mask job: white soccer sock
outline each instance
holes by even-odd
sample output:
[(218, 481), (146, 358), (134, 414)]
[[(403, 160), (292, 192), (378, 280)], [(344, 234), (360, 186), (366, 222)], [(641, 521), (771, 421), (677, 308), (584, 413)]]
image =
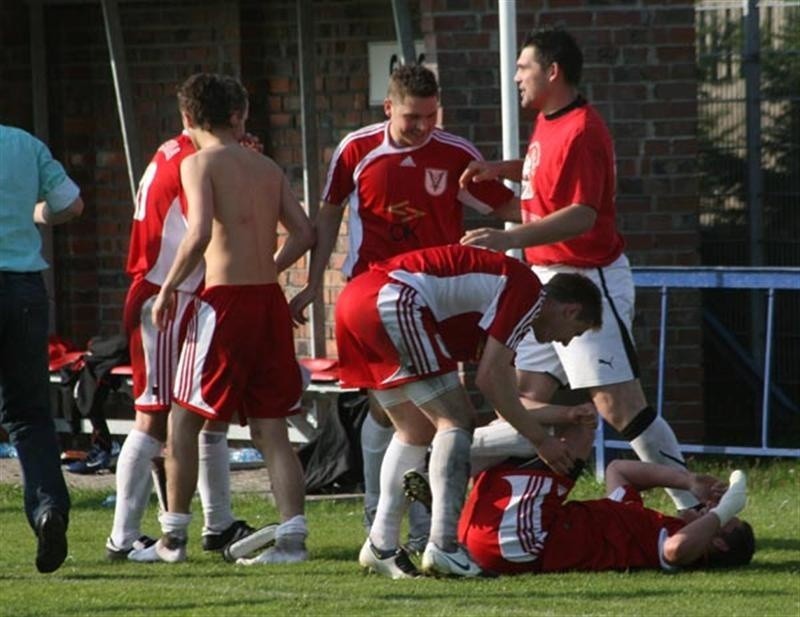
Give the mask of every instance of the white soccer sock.
[(192, 519), (192, 513), (181, 513), (161, 512), (158, 518), (163, 534), (170, 534), (179, 538), (185, 539), (188, 535), (188, 528)]
[(152, 479), (150, 471), (152, 458), (160, 455), (163, 444), (145, 433), (136, 429), (132, 429), (123, 444), (118, 458), (116, 472), (116, 500), (113, 525), (110, 538), (115, 546), (122, 549), (128, 549), (141, 535), (141, 523), (144, 512), (148, 504), (152, 488)]
[(199, 458), (198, 489), (202, 505), (204, 518), (204, 525), (203, 532), (220, 533), (236, 521), (231, 508), (230, 475), (229, 453), (226, 433), (203, 430), (199, 434), (199, 442), (198, 446)]
[(280, 524), (276, 530), (276, 547), (282, 550), (291, 551), (305, 550), (305, 540), (308, 534), (307, 522), (304, 515), (295, 515), (294, 517)]
[(452, 428), (437, 432), (433, 440), (429, 465), (429, 474), (432, 496), (432, 503), (430, 541), (445, 551), (451, 552), (457, 549), (457, 526), (463, 503), (470, 472), (470, 448), (473, 436), (467, 431), (459, 428)]
[(730, 476), (728, 489), (720, 499), (718, 505), (711, 509), (710, 512), (716, 514), (720, 521), (721, 526), (725, 525), (745, 507), (747, 499), (746, 476), (741, 470), (734, 470)]
[[(656, 417), (639, 435), (629, 441), (630, 445), (642, 461), (657, 463), (681, 469), (687, 469), (680, 451), (679, 446), (674, 433), (666, 421), (660, 417)], [(691, 508), (699, 504), (698, 500), (690, 491), (666, 488), (666, 491), (673, 501), (678, 510)]]
[(375, 421), (371, 414), (367, 413), (361, 427), (361, 444), (363, 463), (364, 489), (364, 507), (367, 512), (374, 512), (377, 507), (380, 491), (380, 472), (385, 453), (394, 433), (394, 426), (384, 427)]
[(531, 441), (523, 436), (508, 422), (496, 422), (491, 424), (477, 428), (474, 432), (470, 453), (471, 459), (471, 473), (475, 474), (510, 457), (532, 458), (537, 452)]
[(380, 473), (380, 494), (375, 519), (369, 534), (371, 541), (377, 548), (385, 550), (397, 548), (399, 541), (399, 534), (402, 519), (408, 503), (403, 491), (403, 475), (410, 470), (419, 470), (423, 468), (427, 451), (427, 446), (416, 446), (402, 443), (395, 434), (391, 440), (385, 454)]

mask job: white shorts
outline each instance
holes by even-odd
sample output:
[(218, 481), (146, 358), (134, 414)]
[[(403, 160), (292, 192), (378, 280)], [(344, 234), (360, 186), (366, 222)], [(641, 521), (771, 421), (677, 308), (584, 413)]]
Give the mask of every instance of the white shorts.
[(602, 328), (598, 331), (588, 331), (572, 340), (567, 347), (558, 343), (538, 343), (531, 332), (523, 339), (516, 352), (515, 367), (520, 370), (550, 374), (563, 385), (569, 385), (572, 389), (600, 386), (631, 381), (639, 376), (638, 360), (631, 331), (634, 313), (635, 289), (628, 259), (623, 254), (611, 264), (602, 268), (579, 268), (568, 266), (532, 266), (533, 270), (544, 284), (558, 272), (575, 272), (585, 275), (597, 285), (603, 298)]
[(419, 407), (445, 393), (461, 387), (461, 383), (456, 372), (451, 372), (404, 384), (395, 388), (383, 390), (371, 390), (372, 394), (381, 406), (385, 409), (410, 401)]

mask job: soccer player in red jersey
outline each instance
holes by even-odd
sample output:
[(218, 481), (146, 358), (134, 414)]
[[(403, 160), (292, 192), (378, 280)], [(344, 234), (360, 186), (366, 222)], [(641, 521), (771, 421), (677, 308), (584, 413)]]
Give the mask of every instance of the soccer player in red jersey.
[[(315, 221), (318, 240), (311, 258), (307, 286), (292, 299), (290, 305), (296, 322), (303, 323), (302, 311), (314, 300), (322, 286), (326, 267), (336, 244), (345, 209), (349, 205), (347, 257), (341, 270), (348, 279), (364, 272), (370, 264), (411, 250), (457, 242), (463, 233), (464, 206), (506, 220), (519, 221), (519, 205), (512, 192), (497, 181), (459, 187), (459, 178), (470, 162), (484, 160), (477, 148), (467, 140), (438, 128), (436, 124), (439, 113), (439, 87), (434, 73), (421, 65), (399, 66), (391, 75), (384, 105), (386, 121), (364, 127), (346, 136), (334, 152), (323, 193), (321, 207)], [(393, 432), (389, 420), (373, 399), (370, 412), (362, 427), (361, 438), (365, 484), (365, 524), (368, 528), (377, 504), (380, 465)], [(426, 513), (412, 507), (410, 514), (409, 546), (416, 551), (424, 548), (428, 524)]]
[[(740, 471), (734, 471), (728, 488), (712, 476), (698, 475), (676, 467), (630, 460), (614, 460), (606, 470), (606, 498), (593, 500), (566, 501), (582, 465), (591, 452), (593, 431), (585, 424), (571, 424), (557, 432), (568, 444), (579, 463), (570, 475), (557, 474), (543, 466), (539, 459), (510, 459), (477, 474), (459, 523), (459, 539), (482, 568), (498, 574), (537, 573), (578, 570), (589, 571), (643, 569), (661, 569), (670, 573), (678, 569), (746, 565), (756, 549), (751, 525), (735, 517), (746, 505), (746, 478)], [(707, 506), (700, 510), (685, 510), (676, 518), (645, 507), (640, 492), (654, 487), (669, 487), (688, 491)]]
[(476, 413), (456, 371), (458, 361), (477, 361), (476, 384), (492, 406), (537, 448), (555, 470), (565, 474), (574, 463), (565, 445), (544, 431), (533, 413), (526, 410), (520, 402), (512, 360), (518, 344), (531, 328), (541, 340), (557, 340), (565, 344), (584, 331), (601, 326), (600, 293), (588, 278), (573, 274), (557, 275), (545, 287), (522, 262), (495, 252), (455, 244), (409, 252), (376, 264), (347, 284), (336, 306), (336, 332), (342, 384), (369, 389), (391, 419), (397, 431), (389, 444), (380, 472), (380, 497), (372, 529), (358, 557), (363, 567), (392, 578), (416, 577), (417, 571), (398, 542), (400, 524), (406, 505), (402, 484), (405, 471), (423, 468), (429, 444), (431, 448), (429, 467), (433, 497), (430, 537), (422, 556), (422, 571), (436, 575), (479, 576), (482, 571), (456, 541), (456, 527), (468, 480), (470, 449)]
[[(578, 92), (583, 60), (581, 51), (573, 37), (561, 29), (534, 32), (525, 40), (518, 58), (515, 80), (519, 87), (522, 107), (539, 111), (524, 160), (472, 163), (460, 179), (464, 187), (501, 177), (521, 182), (521, 203), (523, 224), (511, 230), (479, 229), (466, 233), (461, 242), (502, 251), (524, 247), (526, 259), (543, 282), (558, 272), (579, 272), (591, 278), (603, 292), (603, 329), (582, 336), (566, 349), (558, 343), (544, 343), (531, 336), (521, 345), (515, 363), (520, 372), (520, 390), (530, 401), (549, 401), (559, 387), (586, 388), (599, 412), (630, 444), (641, 460), (686, 468), (678, 443), (670, 426), (647, 403), (639, 378), (639, 366), (632, 334), (635, 292), (629, 263), (623, 251), (624, 241), (616, 226), (616, 179), (614, 153), (610, 134), (600, 115)], [(698, 505), (697, 499), (689, 492), (671, 488), (667, 490), (680, 511)]]

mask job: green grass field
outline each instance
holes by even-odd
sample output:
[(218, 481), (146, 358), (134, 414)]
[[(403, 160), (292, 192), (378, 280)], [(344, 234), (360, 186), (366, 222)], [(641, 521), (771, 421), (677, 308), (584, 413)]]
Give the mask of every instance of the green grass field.
[[(757, 553), (750, 567), (727, 571), (685, 572), (669, 576), (658, 572), (584, 573), (514, 577), (485, 580), (432, 580), (393, 581), (360, 573), (355, 557), (363, 540), (359, 501), (318, 501), (308, 504), (310, 561), (301, 565), (246, 567), (224, 563), (219, 556), (204, 554), (200, 548), (199, 503), (191, 531), (188, 562), (179, 565), (106, 562), (104, 546), (114, 512), (100, 505), (106, 493), (74, 490), (69, 556), (63, 567), (52, 575), (39, 575), (34, 567), (35, 540), (23, 517), (21, 488), (0, 484), (0, 615), (4, 616), (223, 615), (398, 615), (428, 617), (439, 615), (661, 615), (672, 617), (697, 616), (772, 615), (786, 617), (800, 616), (800, 463), (796, 461), (714, 461), (694, 460), (692, 466), (726, 478), (735, 464), (748, 470), (751, 499), (743, 516), (753, 524), (757, 537)], [(254, 525), (274, 521), (274, 509), (256, 494), (235, 494), (235, 511)], [(573, 492), (575, 498), (597, 497), (602, 489), (586, 475)], [(144, 532), (157, 534), (154, 505), (145, 517)], [(648, 505), (666, 509), (668, 504), (661, 490), (650, 495)]]

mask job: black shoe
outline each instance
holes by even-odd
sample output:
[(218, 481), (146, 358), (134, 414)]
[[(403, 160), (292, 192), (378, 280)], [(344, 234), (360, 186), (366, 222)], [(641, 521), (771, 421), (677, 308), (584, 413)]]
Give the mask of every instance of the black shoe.
[(202, 546), (204, 551), (222, 551), (229, 545), (248, 536), (253, 533), (255, 529), (242, 520), (238, 520), (233, 523), (224, 531), (217, 533), (204, 533), (202, 537)]
[(408, 470), (403, 477), (403, 487), (405, 495), (409, 500), (420, 502), (430, 513), (432, 502), (432, 494), (429, 481), (426, 475), (415, 470)]
[(58, 569), (66, 559), (67, 551), (66, 523), (61, 513), (54, 509), (48, 509), (39, 519), (37, 523), (37, 533), (38, 543), (36, 561), (36, 567), (40, 573), (49, 573)]

